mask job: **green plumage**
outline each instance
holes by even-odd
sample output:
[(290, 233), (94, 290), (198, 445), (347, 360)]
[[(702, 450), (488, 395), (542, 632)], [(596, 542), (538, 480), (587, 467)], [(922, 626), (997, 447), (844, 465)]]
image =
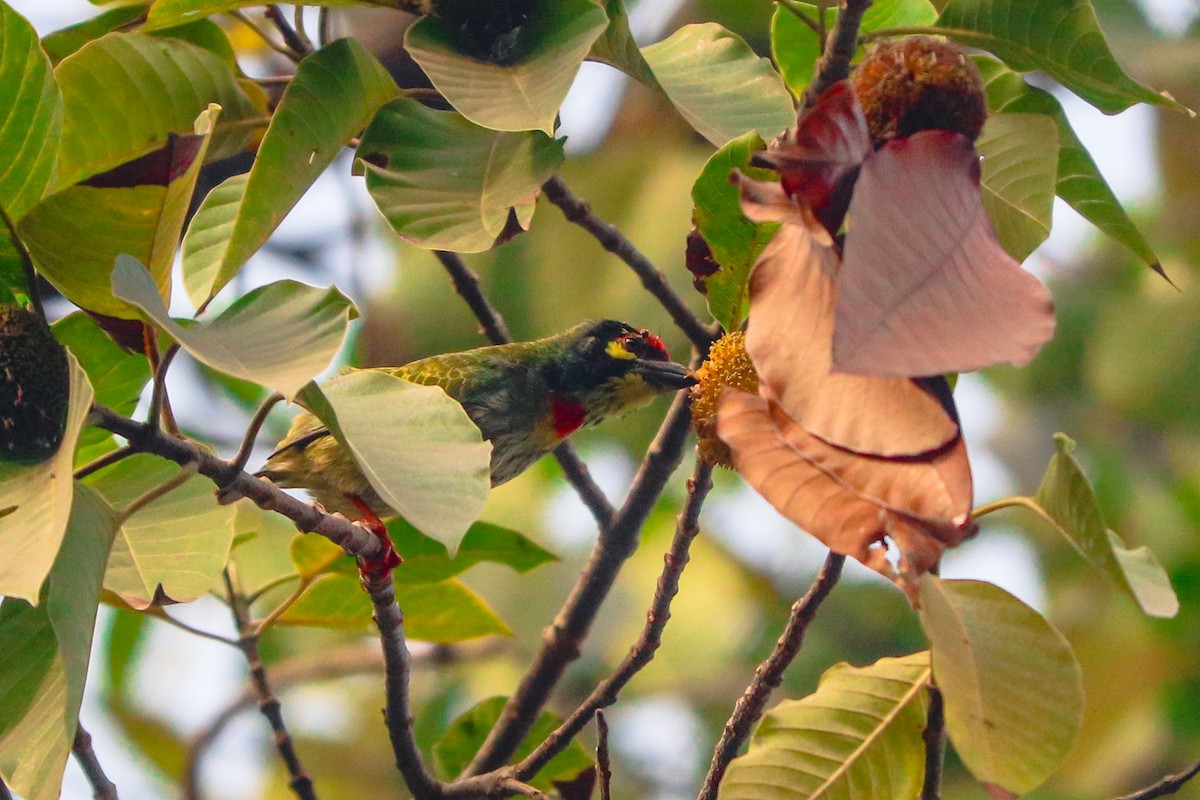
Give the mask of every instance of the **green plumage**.
[[(438, 386), (459, 403), (493, 446), (491, 470), (492, 485), (500, 485), (521, 473), (578, 427), (591, 426), (643, 404), (663, 393), (692, 384), (683, 367), (670, 361), (658, 338), (616, 321), (588, 322), (560, 334), (532, 342), (507, 344), (431, 357), (401, 366), (375, 369), (418, 384)], [(361, 515), (351, 498), (356, 497), (381, 517), (395, 513), (376, 494), (354, 461), (314, 415), (303, 411), (258, 474), (281, 486), (308, 489), (325, 508), (355, 516)]]

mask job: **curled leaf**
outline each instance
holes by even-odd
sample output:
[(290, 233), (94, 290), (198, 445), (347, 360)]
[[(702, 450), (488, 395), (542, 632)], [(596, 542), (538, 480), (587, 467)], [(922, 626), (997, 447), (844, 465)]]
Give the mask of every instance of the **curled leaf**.
[[(855, 558), (894, 581), (915, 597), (919, 577), (937, 563), (945, 547), (955, 546), (973, 534), (976, 528), (970, 517), (972, 482), (965, 447), (959, 435), (945, 448), (918, 458), (891, 459), (861, 455), (832, 445), (806, 431), (777, 404), (761, 396), (727, 389), (722, 395), (718, 416), (718, 434), (731, 450), (734, 466), (748, 483), (785, 516), (835, 551)], [(886, 559), (885, 537), (899, 550), (898, 570)]]
[[(788, 417), (817, 437), (833, 445), (864, 454), (883, 456), (909, 456), (938, 450), (958, 437), (958, 422), (951, 409), (927, 387), (906, 378), (881, 378), (831, 372), (831, 351), (839, 265), (828, 233), (807, 215), (807, 210), (789, 203), (775, 187), (743, 180), (743, 205), (749, 215), (773, 215), (779, 219), (791, 218), (762, 253), (751, 280), (751, 316), (747, 332), (747, 349), (761, 379), (763, 395), (777, 403)], [(760, 201), (774, 196), (774, 206), (766, 207)]]
[(1052, 297), (1040, 281), (1026, 271), (1000, 247), (981, 202), (978, 155), (964, 136), (934, 129), (889, 142), (864, 163), (850, 205), (850, 229), (846, 239), (833, 339), (833, 365), (836, 370), (880, 376), (921, 376), (973, 370), (1001, 362), (1025, 365), (1054, 333)]

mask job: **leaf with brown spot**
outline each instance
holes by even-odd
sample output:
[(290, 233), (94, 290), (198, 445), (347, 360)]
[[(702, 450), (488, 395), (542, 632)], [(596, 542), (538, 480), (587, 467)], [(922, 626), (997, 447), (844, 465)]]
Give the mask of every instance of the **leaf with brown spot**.
[[(778, 403), (785, 414), (809, 432), (831, 444), (860, 453), (882, 456), (912, 456), (940, 449), (958, 437), (957, 417), (930, 389), (906, 378), (884, 378), (831, 372), (831, 351), (839, 265), (828, 232), (811, 220), (805, 225), (794, 223), (808, 212), (792, 206), (792, 224), (785, 224), (760, 257), (750, 282), (751, 314), (747, 334), (747, 350), (759, 373), (763, 395)], [(771, 214), (773, 209), (753, 207), (753, 198), (774, 198), (767, 183), (751, 187), (743, 181), (743, 202), (752, 214)], [(781, 218), (786, 209), (778, 205), (772, 207)]]
[[(977, 528), (971, 519), (972, 481), (965, 446), (958, 435), (946, 448), (919, 458), (893, 459), (866, 456), (835, 447), (810, 434), (788, 417), (779, 406), (763, 397), (730, 389), (722, 393), (718, 415), (718, 435), (730, 446), (736, 470), (778, 511), (837, 552), (853, 557), (889, 578), (915, 597), (918, 579), (938, 562), (944, 549), (959, 544), (974, 533)], [(886, 558), (885, 537), (898, 549), (900, 558), (898, 571)]]
[(967, 139), (960, 135), (934, 129), (889, 142), (863, 164), (851, 203), (833, 338), (833, 367), (841, 371), (880, 376), (922, 376), (973, 370), (1006, 361), (1019, 366), (1028, 363), (1054, 332), (1053, 304), (1048, 290), (1000, 247), (981, 201), (979, 156)]

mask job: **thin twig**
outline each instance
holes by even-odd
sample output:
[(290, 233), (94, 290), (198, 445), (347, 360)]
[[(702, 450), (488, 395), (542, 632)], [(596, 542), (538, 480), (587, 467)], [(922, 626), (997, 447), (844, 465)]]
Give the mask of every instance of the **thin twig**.
[(147, 415), (147, 419), (150, 424), (157, 426), (161, 423), (169, 433), (177, 435), (178, 431), (174, 421), (173, 414), (169, 413), (169, 400), (166, 387), (166, 375), (175, 357), (179, 353), (181, 348), (178, 343), (173, 343), (159, 359), (154, 366), (153, 384), (151, 398)]
[(126, 444), (102, 456), (75, 470), (73, 477), (78, 480), (84, 478), (137, 453), (137, 450)]
[(311, 584), (313, 580), (302, 577), (295, 589), (264, 618), (257, 623), (254, 630), (255, 636), (260, 636), (269, 628), (300, 599)]
[(197, 628), (169, 615), (159, 607), (156, 612), (147, 615), (160, 620), (189, 634), (233, 647), (239, 647), (239, 643), (235, 640)]
[(291, 519), (299, 531), (321, 534), (353, 556), (373, 559), (382, 555), (384, 546), (379, 537), (344, 518), (325, 513), (287, 494), (269, 482), (238, 470), (206, 449), (191, 441), (171, 436), (149, 425), (124, 417), (101, 405), (93, 405), (89, 423), (126, 438), (136, 449), (182, 464), (196, 462), (199, 473), (215, 482), (224, 503), (244, 497), (266, 510), (277, 512)]
[(12, 220), (4, 207), (0, 204), (0, 220), (8, 231), (10, 239), (18, 255), (27, 285), (29, 297), (35, 311), (44, 321), (46, 318), (38, 289), (37, 278), (31, 255), (18, 233), (14, 220)]
[(305, 771), (295, 750), (294, 743), (283, 719), (280, 701), (271, 688), (258, 648), (259, 637), (250, 618), (250, 613), (244, 598), (236, 588), (230, 568), (225, 568), (223, 575), (230, 607), (239, 635), (238, 643), (248, 664), (250, 677), (260, 710), (272, 729), (276, 748), (289, 774), (289, 786), (300, 800), (317, 800), (312, 780)]
[(320, 6), (318, 13), (318, 43), (319, 47), (324, 48), (332, 41), (331, 34), (331, 16), (329, 7), (325, 6)]
[(93, 790), (93, 796), (95, 800), (119, 800), (116, 786), (109, 780), (98, 760), (93, 747), (92, 737), (84, 728), (82, 724), (78, 724), (72, 748), (73, 755), (80, 766)]
[(608, 740), (608, 726), (603, 711), (597, 708), (595, 715), (597, 728), (596, 775), (600, 793), (600, 800), (611, 800), (611, 780), (612, 776)]
[(231, 10), (226, 13), (248, 27), (262, 39), (267, 46), (291, 60), (298, 63), (302, 58), (299, 53), (277, 42), (260, 26), (239, 10)]
[(466, 265), (459, 254), (453, 252), (437, 250), (434, 254), (449, 274), (457, 292), (464, 300), (482, 327), (484, 335), (493, 344), (504, 344), (512, 341), (511, 335), (502, 317), (490, 304), (482, 293), (479, 276)]
[(379, 630), (385, 666), (386, 706), (384, 716), (397, 767), (415, 800), (429, 800), (443, 796), (443, 787), (428, 771), (414, 736), (409, 687), (411, 661), (403, 629), (403, 614), (396, 601), (394, 582), (389, 572), (370, 573), (363, 571), (361, 575), (363, 587), (371, 599), (374, 609), (373, 618)]
[(498, 721), (461, 777), (479, 775), (497, 769), (509, 760), (525, 737), (569, 664), (575, 660), (597, 614), (624, 563), (636, 549), (641, 528), (669, 478), (679, 464), (690, 425), (690, 407), (686, 393), (681, 392), (677, 396), (646, 455), (624, 504), (600, 535), (570, 594), (550, 626), (545, 630), (541, 649), (502, 711)]
[(257, 436), (271, 410), (284, 399), (283, 395), (276, 392), (267, 397), (258, 408), (248, 425), (238, 452), (231, 463), (238, 470), (244, 469), (252, 453)]
[(532, 800), (553, 800), (550, 796), (525, 783), (515, 779), (508, 778), (501, 781), (498, 787), (500, 791), (507, 795), (508, 794), (529, 798)]
[(1161, 780), (1136, 792), (1116, 798), (1115, 800), (1148, 800), (1173, 794), (1179, 791), (1186, 783), (1200, 774), (1200, 761), (1197, 761), (1183, 772), (1165, 777)]
[(597, 686), (576, 710), (527, 757), (514, 767), (513, 775), (527, 781), (544, 767), (548, 761), (564, 749), (603, 708), (615, 703), (620, 692), (637, 673), (650, 663), (661, 643), (663, 631), (670, 617), (671, 604), (679, 589), (680, 579), (689, 559), (689, 548), (699, 531), (699, 513), (711, 486), (712, 465), (698, 459), (693, 474), (688, 483), (688, 498), (678, 518), (674, 538), (664, 558), (664, 566), (646, 616), (646, 621), (638, 639), (617, 669)]
[[(457, 253), (445, 251), (435, 251), (436, 256), (450, 276), (456, 290), (463, 298), (479, 322), (488, 341), (494, 344), (505, 344), (513, 341), (501, 315), (489, 302), (481, 289), (479, 276), (469, 268)], [(564, 441), (555, 448), (554, 453), (568, 479), (602, 529), (610, 524), (615, 511), (591, 475), (587, 467), (569, 442)]]
[(833, 30), (824, 44), (823, 51), (816, 65), (816, 75), (801, 97), (801, 109), (810, 107), (821, 94), (831, 86), (849, 75), (850, 65), (857, 48), (858, 33), (863, 16), (872, 4), (872, 0), (844, 0), (836, 20)]
[(311, 52), (311, 44), (306, 45), (305, 41), (287, 20), (279, 6), (273, 4), (265, 6), (264, 15), (266, 19), (273, 23), (283, 39), (285, 45), (291, 50), (302, 57)]
[(250, 79), (255, 83), (265, 87), (278, 86), (287, 86), (295, 78), (294, 74), (290, 75), (271, 76), (255, 78)]
[(931, 684), (928, 688), (929, 694), (929, 703), (926, 726), (923, 733), (923, 738), (925, 745), (925, 773), (921, 800), (940, 800), (940, 789), (944, 761), (946, 736), (945, 729), (944, 703), (942, 694), (936, 686)]
[(303, 18), (304, 10), (304, 5), (299, 3), (294, 6), (293, 17), (293, 26), (297, 36), (300, 40), (302, 44), (301, 52), (311, 53), (315, 50), (313, 44), (305, 29)]
[(821, 604), (840, 578), (845, 556), (830, 553), (813, 583), (803, 597), (793, 604), (788, 622), (773, 651), (757, 668), (753, 680), (739, 699), (716, 747), (698, 800), (715, 800), (720, 783), (729, 764), (749, 737), (753, 727), (761, 716), (772, 691), (780, 685), (784, 672), (799, 651), (806, 632)]
[(542, 189), (547, 199), (561, 210), (567, 220), (585, 229), (608, 251), (622, 260), (638, 275), (643, 285), (664, 307), (678, 326), (698, 349), (705, 351), (713, 339), (712, 334), (671, 287), (662, 272), (653, 265), (619, 229), (601, 219), (593, 213), (588, 203), (573, 195), (560, 176), (555, 176), (542, 185)]

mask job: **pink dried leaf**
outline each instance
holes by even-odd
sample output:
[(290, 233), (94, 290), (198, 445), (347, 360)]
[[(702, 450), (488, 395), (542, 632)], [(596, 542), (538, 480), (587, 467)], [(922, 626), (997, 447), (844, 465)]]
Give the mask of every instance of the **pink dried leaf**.
[(973, 370), (1002, 362), (1026, 365), (1055, 331), (1053, 304), (1048, 290), (1000, 247), (987, 216), (980, 196), (978, 155), (965, 136), (935, 129), (889, 142), (863, 164), (850, 206), (850, 223), (845, 243), (833, 339), (833, 369), (875, 376), (923, 376)]
[[(831, 344), (837, 288), (838, 260), (830, 245), (829, 234), (802, 209), (778, 205), (778, 196), (747, 193), (743, 184), (743, 206), (752, 214), (765, 215), (770, 209), (792, 209), (792, 214), (760, 257), (751, 279), (747, 351), (760, 376), (760, 392), (780, 405), (785, 413), (808, 431), (831, 444), (861, 453), (883, 456), (911, 456), (937, 450), (958, 437), (958, 421), (938, 397), (927, 388), (907, 378), (879, 378), (831, 372)], [(759, 206), (755, 201), (762, 196), (775, 199), (777, 205)], [(807, 216), (807, 225), (795, 222)]]

